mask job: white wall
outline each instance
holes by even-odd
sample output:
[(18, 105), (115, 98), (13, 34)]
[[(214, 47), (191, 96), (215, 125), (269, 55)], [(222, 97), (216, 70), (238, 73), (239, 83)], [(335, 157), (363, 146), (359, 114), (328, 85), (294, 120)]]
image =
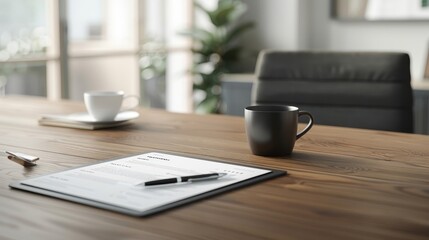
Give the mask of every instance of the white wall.
[(310, 26), (311, 26), (310, 37), (311, 41), (310, 46), (311, 49), (346, 50), (400, 51), (409, 53), (411, 58), (411, 70), (413, 79), (417, 81), (423, 79), (424, 70), (426, 63), (426, 59), (429, 49), (429, 21), (385, 21), (381, 22), (371, 21), (340, 21), (331, 19), (329, 15), (329, 0), (312, 0), (309, 6)]
[(262, 1), (254, 0), (242, 0), (247, 5), (248, 9), (241, 21), (251, 21), (256, 24), (255, 28), (250, 31), (243, 40), (245, 48), (253, 50), (257, 50), (265, 48), (286, 49), (296, 49), (300, 48), (302, 43), (299, 38), (301, 30), (299, 27), (298, 19), (299, 0), (266, 0)]
[(308, 48), (308, 27), (302, 27), (308, 25), (307, 10), (308, 0), (241, 0), (246, 4), (248, 9), (239, 22), (246, 22), (250, 21), (255, 23), (255, 27), (241, 36), (241, 42), (245, 50), (242, 58), (240, 64), (235, 71), (240, 72), (253, 72), (257, 54), (262, 49), (303, 50)]
[(330, 0), (266, 0), (262, 1), (250, 0), (245, 0), (249, 8), (245, 20), (254, 20), (257, 24), (257, 28), (251, 33), (251, 37), (243, 39), (245, 48), (257, 50), (264, 49), (306, 50), (304, 49), (315, 50), (370, 51), (398, 51), (410, 53), (412, 64), (411, 69), (413, 80), (422, 80), (427, 55), (429, 50), (429, 21), (393, 21), (389, 22), (347, 21), (339, 21), (330, 18)]

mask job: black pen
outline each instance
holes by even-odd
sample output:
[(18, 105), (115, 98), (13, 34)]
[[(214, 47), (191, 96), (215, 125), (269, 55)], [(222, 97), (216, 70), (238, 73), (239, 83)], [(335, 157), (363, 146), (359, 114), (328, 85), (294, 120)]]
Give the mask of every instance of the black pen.
[(149, 186), (153, 186), (160, 185), (177, 183), (188, 182), (193, 182), (217, 179), (226, 175), (228, 174), (224, 173), (210, 173), (208, 174), (193, 175), (187, 176), (178, 176), (180, 177), (162, 179), (150, 181), (139, 184), (137, 185)]

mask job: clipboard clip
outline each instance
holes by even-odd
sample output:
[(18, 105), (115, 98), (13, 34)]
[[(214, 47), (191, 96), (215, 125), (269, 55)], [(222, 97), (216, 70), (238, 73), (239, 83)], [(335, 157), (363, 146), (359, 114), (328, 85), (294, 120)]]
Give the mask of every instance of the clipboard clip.
[(8, 159), (26, 167), (31, 167), (37, 165), (36, 161), (39, 160), (39, 157), (34, 156), (22, 153), (6, 151), (3, 151), (4, 155), (6, 155)]

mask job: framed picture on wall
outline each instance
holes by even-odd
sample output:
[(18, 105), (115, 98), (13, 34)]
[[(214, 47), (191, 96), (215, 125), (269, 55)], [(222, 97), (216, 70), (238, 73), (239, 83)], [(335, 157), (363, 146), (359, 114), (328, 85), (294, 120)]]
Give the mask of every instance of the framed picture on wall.
[(393, 1), (373, 0), (331, 0), (331, 15), (334, 19), (343, 20), (373, 21), (414, 21), (425, 21), (429, 20), (429, 0), (397, 0)]

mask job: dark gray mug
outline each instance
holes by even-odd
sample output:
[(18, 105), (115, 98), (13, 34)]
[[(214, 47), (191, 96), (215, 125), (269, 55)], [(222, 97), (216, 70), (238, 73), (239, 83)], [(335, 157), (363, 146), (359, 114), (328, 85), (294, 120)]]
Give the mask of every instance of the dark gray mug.
[[(257, 105), (253, 106), (249, 106), (245, 108), (245, 118), (246, 132), (249, 144), (253, 154), (264, 156), (282, 156), (291, 154), (294, 147), (295, 141), (301, 137), (310, 130), (313, 124), (313, 117), (309, 112), (301, 111), (296, 107), (283, 105)], [(306, 127), (302, 131), (297, 134), (298, 122), (298, 117), (305, 115), (309, 117), (309, 121)]]

